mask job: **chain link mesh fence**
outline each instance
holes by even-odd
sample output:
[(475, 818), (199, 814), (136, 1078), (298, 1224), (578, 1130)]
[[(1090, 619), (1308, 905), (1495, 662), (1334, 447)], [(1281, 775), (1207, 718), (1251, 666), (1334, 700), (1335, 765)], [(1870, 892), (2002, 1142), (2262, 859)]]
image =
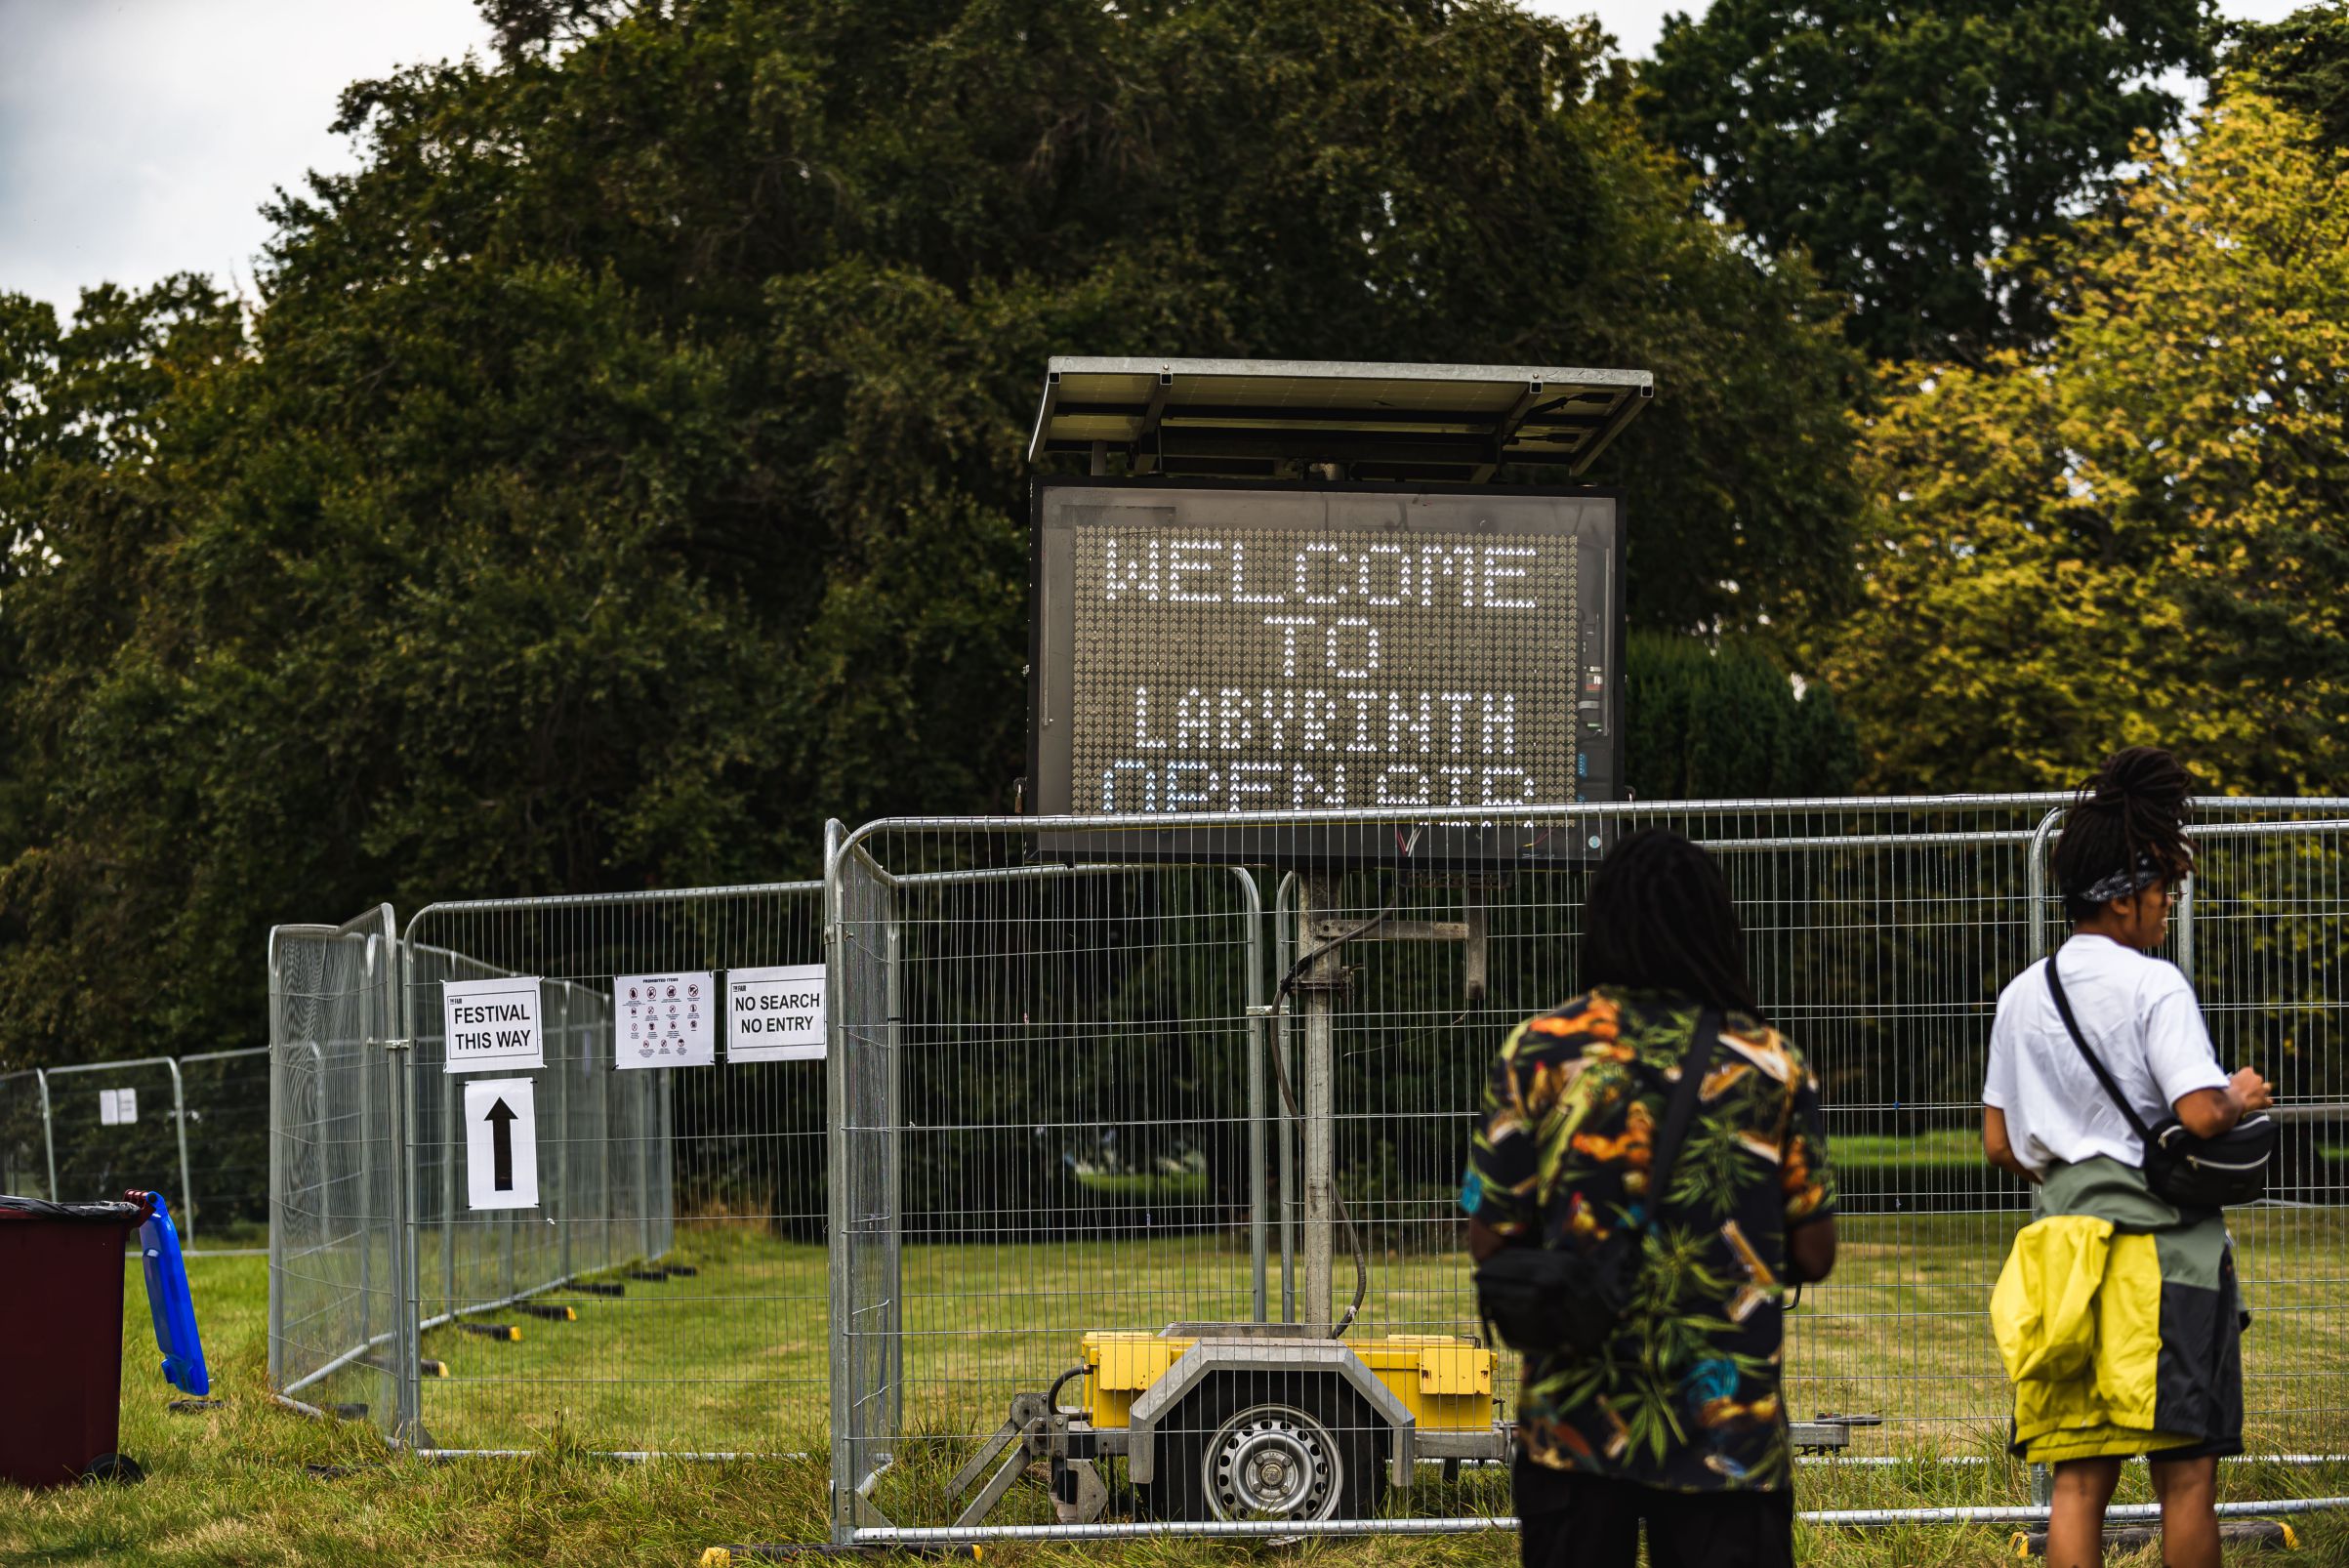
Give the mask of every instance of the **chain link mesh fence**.
[[(846, 837), (831, 861), (839, 931), (835, 1523), (845, 1541), (967, 1539), (983, 1520), (1018, 1532), (1245, 1532), (1290, 1506), (1489, 1524), (1509, 1510), (1498, 1425), (1514, 1407), (1516, 1366), (1504, 1355), (1480, 1383), (1456, 1349), (1480, 1343), (1457, 1202), (1467, 1138), (1503, 1033), (1582, 989), (1573, 969), (1587, 868), (1515, 866), (1409, 817), (1187, 818), (1178, 835), (1158, 824), (885, 821)], [(2024, 1185), (1985, 1165), (1979, 1090), (1991, 1018), (2003, 982), (2061, 936), (2044, 872), (2060, 802), (2051, 797), (1656, 806), (1559, 812), (1523, 828), (1525, 843), (1583, 841), (1593, 859), (1618, 834), (1667, 826), (1710, 845), (1724, 865), (1764, 1006), (1819, 1075), (1842, 1195), (1834, 1278), (1806, 1292), (1786, 1320), (1786, 1409), (1818, 1446), (1802, 1468), (1805, 1505), (1860, 1514), (1946, 1506), (2028, 1506), (2028, 1478), (2002, 1452), (2010, 1396), (1984, 1307), (2015, 1230), (2029, 1219)], [(2339, 1095), (2338, 827), (2325, 803), (2207, 803), (2195, 916), (2180, 923), (2177, 955), (2211, 998), (2214, 1035), (2229, 1065), (2258, 1065), (2316, 1123)], [(2341, 1185), (2319, 1137), (2274, 1198), (2235, 1222), (2250, 1308), (2278, 1330), (2247, 1345), (2251, 1448), (2270, 1457), (2349, 1451), (2334, 1347), (2349, 1323), (2349, 1232)], [(1052, 1412), (1082, 1412), (1103, 1497), (984, 1484), (1022, 1453), (999, 1435)], [(1252, 847), (1285, 820), (1299, 870), (1271, 879), (1269, 966), (1247, 965), (1216, 834)], [(1317, 1364), (1282, 1325), (1344, 1325), (1344, 1342), (1410, 1410), (1411, 1438), (1378, 1388)], [(1257, 1343), (1210, 1346), (1211, 1373), (1183, 1400), (1148, 1408), (1207, 1338)], [(1132, 858), (1149, 825), (1174, 864), (1088, 864)], [(1280, 994), (1268, 1014), (1251, 1007), (1252, 972)]]
[[(448, 904), (426, 908), (410, 924), (406, 953), (417, 1110), (414, 1152), (423, 1362), (419, 1400), (428, 1446), (446, 1454), (535, 1450), (559, 1442), (617, 1453), (785, 1453), (821, 1446), (826, 1429), (823, 1062), (766, 1058), (752, 1024), (725, 1011), (728, 981), (748, 971), (822, 962), (821, 889), (818, 883), (683, 892)], [(442, 983), (507, 974), (539, 978), (546, 1066), (534, 1073), (539, 1204), (534, 1209), (475, 1212), (469, 1207), (461, 1093), (468, 1077), (444, 1073)], [(710, 1062), (638, 1069), (624, 990), (656, 975), (673, 978), (678, 1008), (705, 1010)]]
[[(2030, 1481), (2002, 1452), (2009, 1394), (1983, 1307), (2029, 1196), (1979, 1156), (1979, 1079), (1999, 988), (2063, 933), (2045, 870), (2061, 802), (1992, 798), (1605, 807), (1550, 813), (1522, 828), (1539, 863), (1512, 863), (1460, 825), (1365, 814), (1161, 823), (887, 822), (830, 836), (825, 884), (433, 906), (411, 922), (388, 979), (388, 911), (348, 928), (283, 929), (272, 949), (273, 1365), (284, 1393), (376, 1419), (435, 1453), (832, 1454), (838, 1539), (917, 1544), (978, 1534), (1281, 1533), (1303, 1511), (1325, 1528), (1457, 1529), (1506, 1521), (1506, 1431), (1518, 1369), (1487, 1354), (1468, 1281), (1457, 1189), (1491, 1058), (1505, 1028), (1571, 996), (1588, 865), (1623, 832), (1660, 824), (1710, 845), (1732, 883), (1763, 1006), (1818, 1073), (1840, 1195), (1841, 1264), (1787, 1315), (1785, 1411), (1796, 1422), (1803, 1503), (1824, 1517), (1887, 1520), (1954, 1508), (2027, 1509)], [(2339, 1399), (2349, 1309), (2340, 960), (2349, 811), (2324, 802), (2206, 802), (2195, 833), (2203, 856), (2170, 953), (2198, 982), (2224, 1060), (2265, 1071), (2285, 1093), (2291, 1162), (2265, 1203), (2232, 1216), (2249, 1310), (2246, 1397), (2254, 1454), (2318, 1465), (2349, 1452)], [(535, 1082), (538, 1208), (471, 1210), (460, 1076), (443, 1073), (442, 984), (504, 975), (538, 977), (547, 1055)], [(709, 1064), (629, 1071), (618, 988), (643, 976), (707, 977), (714, 1003), (738, 971), (824, 966), (830, 1059), (760, 1060), (719, 1029)], [(23, 1084), (0, 1078), (0, 1159), (29, 1098)]]
[(165, 1193), (182, 1231), (201, 1238), (188, 1189), (183, 1076), (174, 1058), (155, 1057), (130, 1060), (79, 1063), (44, 1069), (49, 1094), (49, 1132), (59, 1191), (68, 1202), (112, 1199), (133, 1188)]
[(196, 1232), (190, 1255), (223, 1255), (267, 1251), (268, 1230), (268, 1192), (270, 1051), (264, 1046), (177, 1057), (185, 1102), (187, 1205)]
[(266, 1250), (268, 1220), (268, 1051), (258, 1047), (193, 1055), (85, 1063), (0, 1074), (0, 1193), (73, 1201), (109, 1200), (132, 1188), (165, 1195), (187, 1256), (253, 1254)]
[(2189, 894), (2173, 921), (2172, 954), (2194, 982), (2222, 1066), (2253, 1066), (2278, 1087), (2283, 1161), (2262, 1203), (2227, 1214), (2252, 1330), (2246, 1337), (2246, 1441), (2254, 1453), (2338, 1453), (2349, 1449), (2349, 1407), (2338, 1397), (2346, 1371), (2339, 1349), (2349, 1315), (2349, 815), (2318, 809), (2278, 820), (2254, 816), (2202, 821), (2190, 830), (2198, 855)]
[(386, 1047), (399, 1038), (395, 926), (389, 905), (341, 926), (279, 927), (269, 942), (270, 1109), (269, 1372), (273, 1393), (305, 1410), (374, 1421), (390, 1433), (402, 1430), (400, 1360), (410, 1344), (397, 1210), (399, 1125), (395, 1053)]
[(48, 1094), (45, 1075), (33, 1069), (0, 1074), (0, 1192), (55, 1201), (56, 1188), (49, 1132)]

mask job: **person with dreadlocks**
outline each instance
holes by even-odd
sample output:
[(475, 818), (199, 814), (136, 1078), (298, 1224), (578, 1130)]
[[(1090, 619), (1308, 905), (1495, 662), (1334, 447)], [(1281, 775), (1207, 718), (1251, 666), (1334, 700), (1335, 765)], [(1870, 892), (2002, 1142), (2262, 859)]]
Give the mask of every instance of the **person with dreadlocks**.
[(1599, 1351), (1529, 1355), (1520, 1389), (1513, 1486), (1525, 1568), (1632, 1568), (1644, 1520), (1652, 1568), (1776, 1568), (1793, 1563), (1792, 1459), (1780, 1376), (1785, 1287), (1824, 1279), (1834, 1262), (1834, 1197), (1815, 1085), (1799, 1052), (1764, 1022), (1748, 974), (1741, 926), (1719, 868), (1702, 848), (1674, 833), (1646, 829), (1617, 843), (1592, 879), (1584, 915), (1580, 996), (1509, 1033), (1490, 1076), (1463, 1189), (1470, 1253), (1481, 1264), (1508, 1247), (1598, 1254), (1611, 1240), (1634, 1271), (1628, 1303)]
[[(2103, 1516), (2126, 1458), (2149, 1457), (2167, 1568), (2218, 1568), (2221, 1545), (2214, 1507), (2216, 1459), (2242, 1451), (2241, 1317), (2231, 1247), (2219, 1213), (2181, 1212), (2151, 1190), (2143, 1171), (2145, 1149), (2115, 1094), (2150, 1129), (2173, 1113), (2196, 1137), (2217, 1137), (2271, 1101), (2270, 1086), (2254, 1070), (2222, 1071), (2188, 979), (2152, 953), (2165, 938), (2172, 902), (2194, 860), (2182, 824), (2191, 779), (2167, 751), (2136, 746), (2115, 753), (2077, 796), (2052, 855), (2072, 932), (2048, 966), (2034, 963), (2002, 990), (1992, 1029), (1982, 1136), (1988, 1160), (2033, 1183), (2035, 1223), (2018, 1235), (1993, 1299), (1993, 1325), (2017, 1394), (2012, 1452), (2054, 1468), (2046, 1558), (2057, 1568), (2083, 1568), (2101, 1562)], [(2088, 1059), (2090, 1051), (2114, 1082), (2109, 1093)]]

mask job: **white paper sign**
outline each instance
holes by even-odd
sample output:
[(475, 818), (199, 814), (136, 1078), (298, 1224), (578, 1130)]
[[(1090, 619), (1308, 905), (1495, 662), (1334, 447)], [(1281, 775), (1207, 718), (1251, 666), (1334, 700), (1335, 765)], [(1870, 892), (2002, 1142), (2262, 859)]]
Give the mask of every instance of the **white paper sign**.
[(454, 1074), (490, 1070), (533, 1069), (544, 1066), (540, 980), (536, 977), (502, 977), (493, 979), (444, 982), (445, 1073)]
[(128, 1125), (138, 1122), (136, 1088), (127, 1088), (118, 1090), (101, 1090), (100, 1094), (100, 1119), (102, 1125)]
[(736, 969), (727, 972), (728, 1012), (727, 1058), (730, 1062), (819, 1060), (826, 1056), (825, 966), (815, 965)]
[(464, 1090), (467, 1146), (469, 1206), (474, 1210), (525, 1209), (538, 1206), (538, 1188), (533, 1082), (527, 1078), (469, 1081)]
[(660, 1068), (713, 1064), (718, 999), (714, 974), (706, 971), (675, 974), (618, 976), (614, 981), (616, 1067), (624, 1069)]

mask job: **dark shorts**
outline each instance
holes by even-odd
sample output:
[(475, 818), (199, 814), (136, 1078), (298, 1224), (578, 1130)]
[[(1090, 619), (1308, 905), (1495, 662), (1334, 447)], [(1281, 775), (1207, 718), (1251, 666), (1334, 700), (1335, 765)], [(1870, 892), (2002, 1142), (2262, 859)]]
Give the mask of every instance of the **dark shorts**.
[(1527, 1477), (1521, 1461), (1515, 1490), (1520, 1514), (1522, 1568), (1632, 1568), (1637, 1559), (1641, 1519), (1646, 1520), (1649, 1568), (1793, 1568), (1793, 1491), (1667, 1492), (1628, 1482), (1545, 1470)]

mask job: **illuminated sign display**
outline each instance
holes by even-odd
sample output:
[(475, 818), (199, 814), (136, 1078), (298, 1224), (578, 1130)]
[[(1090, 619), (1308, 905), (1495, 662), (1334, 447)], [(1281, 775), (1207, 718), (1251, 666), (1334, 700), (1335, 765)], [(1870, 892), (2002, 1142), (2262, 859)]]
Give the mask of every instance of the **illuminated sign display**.
[(1599, 492), (1327, 486), (1273, 489), (1217, 482), (1056, 481), (1038, 485), (1031, 774), (1035, 812), (1085, 816), (1364, 807), (1406, 810), (1470, 833), (1448, 851), (1521, 857), (1509, 813), (1524, 806), (1614, 798), (1620, 781), (1618, 502)]

